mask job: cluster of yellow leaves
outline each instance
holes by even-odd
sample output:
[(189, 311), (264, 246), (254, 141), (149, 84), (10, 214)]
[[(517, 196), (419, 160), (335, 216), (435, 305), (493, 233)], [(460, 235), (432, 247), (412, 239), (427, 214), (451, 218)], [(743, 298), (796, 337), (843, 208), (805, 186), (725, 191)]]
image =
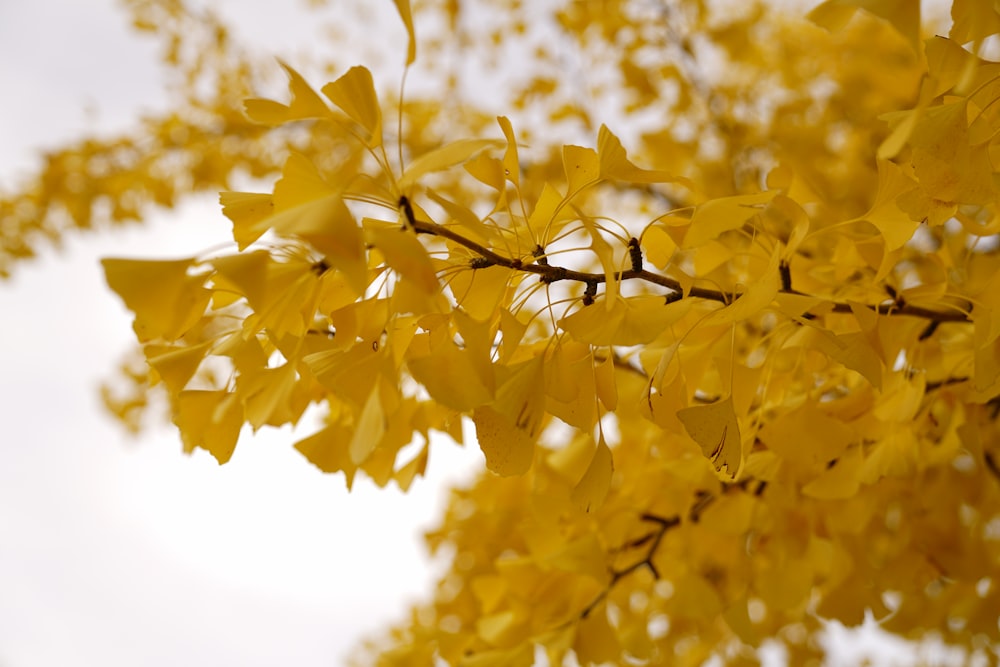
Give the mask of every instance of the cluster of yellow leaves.
[[(203, 146), (210, 176), (167, 187), (195, 189), (219, 182), (241, 164), (280, 171), (272, 192), (222, 192), (223, 213), (232, 223), (236, 251), (168, 261), (104, 260), (108, 283), (131, 311), (152, 382), (164, 388), (187, 451), (204, 447), (223, 464), (232, 456), (242, 429), (302, 423), (310, 431), (294, 447), (320, 470), (408, 487), (428, 465), (433, 430), (461, 441), (463, 419), (472, 421), (488, 473), (454, 498), (430, 546), (455, 553), (431, 603), (416, 608), (411, 621), (372, 646), (383, 664), (528, 665), (540, 645), (556, 665), (572, 653), (580, 663), (700, 664), (713, 655), (731, 664), (752, 663), (763, 638), (780, 638), (798, 665), (812, 655), (821, 617), (857, 624), (867, 608), (902, 635), (938, 632), (972, 650), (1000, 640), (1000, 465), (1000, 320), (996, 170), (992, 167), (1000, 135), (1000, 67), (979, 48), (1000, 30), (1000, 14), (986, 3), (955, 1), (951, 35), (922, 41), (918, 3), (889, 0), (827, 0), (811, 13), (815, 24), (752, 4), (740, 13), (716, 13), (705, 3), (566, 2), (540, 17), (515, 0), (496, 3), (498, 22), (473, 22), (460, 2), (428, 3), (460, 44), (517, 44), (538, 21), (560, 36), (530, 51), (537, 66), (509, 86), (510, 115), (497, 118), (474, 103), (462, 114), (435, 99), (400, 102), (402, 137), (396, 137), (369, 70), (355, 66), (317, 90), (288, 64), (289, 95), (282, 101), (252, 98), (222, 131), (240, 137), (236, 156)], [(580, 91), (557, 44), (576, 54), (570, 69), (595, 70), (610, 50), (617, 77)], [(55, 180), (35, 206), (93, 207)], [(409, 2), (395, 0), (408, 37), (406, 63), (416, 63), (417, 43)], [(269, 126), (286, 127), (283, 167), (261, 143)], [(611, 89), (627, 100), (608, 122), (595, 102)], [(88, 189), (122, 206), (131, 199), (104, 179)], [(439, 35), (421, 44), (422, 59), (448, 49)], [(178, 141), (189, 156), (204, 144), (190, 133)], [(123, 187), (134, 189), (144, 168), (131, 165)], [(458, 74), (447, 79), (457, 100), (463, 96)], [(531, 127), (538, 110), (549, 125)]]

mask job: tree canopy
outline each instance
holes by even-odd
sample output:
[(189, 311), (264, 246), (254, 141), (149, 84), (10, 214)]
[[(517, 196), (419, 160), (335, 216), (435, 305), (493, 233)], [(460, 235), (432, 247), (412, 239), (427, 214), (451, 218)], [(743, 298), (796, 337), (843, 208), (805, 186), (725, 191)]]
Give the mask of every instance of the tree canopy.
[(403, 85), (360, 63), (331, 63), (329, 82), (282, 61), (288, 87), (276, 100), (260, 93), (276, 65), (236, 43), (219, 18), (177, 0), (129, 0), (134, 26), (163, 40), (165, 61), (176, 75), (176, 106), (121, 138), (92, 138), (50, 153), (36, 178), (0, 200), (0, 272), (10, 273), (42, 243), (74, 229), (142, 219), (152, 206), (171, 207), (193, 193), (217, 190), (236, 245), (172, 260), (105, 259), (107, 282), (131, 310), (144, 364), (130, 371), (131, 391), (104, 395), (109, 408), (134, 428), (151, 390), (165, 395), (186, 451), (202, 448), (228, 462), (244, 429), (297, 424), (296, 451), (321, 471), (409, 488), (448, 439), (483, 450), (484, 470), (473, 485), (456, 491), (427, 544), (451, 563), (430, 599), (365, 647), (358, 660), (379, 664), (530, 665), (541, 650), (552, 663), (757, 664), (762, 641), (779, 641), (795, 665), (823, 657), (815, 638), (827, 618), (854, 626), (869, 612), (885, 629), (913, 639), (935, 634), (973, 654), (995, 655), (1000, 641), (1000, 178), (1000, 62), (996, 62), (1000, 15), (996, 3), (954, 0), (950, 25), (928, 23), (916, 1), (826, 0), (806, 14), (757, 2), (666, 1), (394, 1), (405, 39), (380, 46), (407, 67)]

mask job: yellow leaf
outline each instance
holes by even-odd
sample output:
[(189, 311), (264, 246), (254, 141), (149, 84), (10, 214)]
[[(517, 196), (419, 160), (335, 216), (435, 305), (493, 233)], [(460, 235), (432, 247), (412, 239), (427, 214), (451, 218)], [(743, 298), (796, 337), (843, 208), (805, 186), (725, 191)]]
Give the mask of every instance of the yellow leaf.
[(491, 320), (496, 314), (511, 282), (514, 272), (510, 269), (499, 265), (471, 271), (456, 272), (449, 277), (449, 288), (455, 298), (455, 302), (473, 318), (482, 321)]
[(280, 426), (295, 421), (301, 412), (293, 402), (293, 397), (297, 376), (293, 365), (287, 363), (280, 367), (260, 369), (252, 375), (244, 375), (239, 378), (237, 386), (245, 405), (246, 419), (252, 426), (255, 431), (264, 425)]
[(621, 647), (617, 634), (608, 621), (606, 605), (602, 603), (593, 609), (579, 621), (573, 649), (582, 665), (616, 663), (621, 657)]
[(354, 427), (348, 449), (351, 462), (356, 466), (366, 461), (380, 443), (387, 431), (386, 416), (383, 409), (380, 394), (380, 383), (376, 382), (365, 403)]
[(644, 231), (640, 240), (648, 261), (660, 269), (666, 269), (678, 246), (663, 227), (658, 225), (652, 225)]
[(619, 290), (618, 267), (615, 262), (614, 249), (604, 238), (594, 222), (585, 216), (582, 221), (591, 238), (591, 249), (600, 261), (605, 275), (605, 298), (604, 303), (606, 311), (610, 312), (616, 303)]
[(364, 232), (367, 241), (381, 252), (389, 266), (403, 278), (410, 281), (427, 294), (435, 293), (440, 287), (437, 276), (426, 249), (416, 237), (415, 233), (403, 227), (393, 225), (375, 224), (381, 222), (366, 220)]
[(692, 304), (686, 299), (665, 305), (662, 297), (638, 296), (613, 301), (609, 308), (603, 308), (601, 302), (596, 302), (592, 305), (583, 307), (558, 322), (559, 327), (566, 331), (578, 341), (600, 346), (616, 345), (627, 346), (646, 344), (654, 340), (689, 311)]
[(520, 168), (516, 140), (511, 123), (507, 117), (503, 116), (499, 116), (497, 120), (506, 139), (507, 145), (502, 162), (504, 167), (505, 175), (515, 186), (519, 186), (519, 178)]
[(860, 446), (848, 450), (844, 455), (840, 457), (821, 474), (803, 487), (802, 491), (805, 495), (822, 500), (831, 500), (851, 498), (857, 494), (860, 486), (863, 460)]
[(116, 259), (107, 258), (101, 261), (109, 287), (121, 297), (127, 308), (135, 314), (133, 326), (140, 343), (160, 338), (170, 341), (178, 339), (202, 317), (211, 297), (211, 292), (203, 287), (205, 276), (189, 275), (188, 271), (195, 263), (193, 259), (186, 259), (169, 261)]
[(351, 460), (348, 447), (352, 435), (350, 429), (340, 424), (331, 424), (314, 434), (295, 443), (294, 447), (314, 465), (322, 471), (328, 473), (344, 471), (348, 490), (352, 487), (354, 477), (357, 467)]
[(641, 169), (627, 159), (627, 154), (620, 141), (606, 126), (602, 125), (599, 130), (598, 141), (598, 150), (600, 165), (600, 176), (604, 178), (635, 183), (680, 183), (691, 187), (690, 181), (686, 179), (677, 177), (665, 171)]
[(484, 377), (471, 357), (470, 350), (460, 349), (451, 341), (445, 341), (431, 347), (430, 356), (408, 359), (407, 365), (413, 378), (423, 386), (433, 399), (444, 405), (460, 412), (464, 412), (485, 404), (493, 399), (492, 376)]
[(563, 148), (563, 166), (568, 185), (567, 197), (572, 197), (588, 187), (600, 181), (601, 177), (601, 166), (597, 152), (592, 149), (566, 144)]
[(743, 195), (711, 199), (696, 207), (691, 219), (689, 228), (682, 245), (683, 248), (695, 248), (715, 239), (723, 232), (740, 228), (749, 220), (763, 210), (766, 206), (778, 193), (773, 190), (750, 195)]
[(772, 303), (777, 295), (781, 286), (780, 281), (779, 266), (780, 248), (776, 246), (766, 267), (763, 274), (751, 283), (747, 289), (731, 304), (715, 313), (711, 319), (712, 324), (726, 324), (742, 321), (757, 314)]
[(597, 444), (592, 460), (583, 476), (573, 489), (571, 496), (572, 502), (586, 513), (601, 507), (610, 489), (614, 467), (612, 455), (610, 449), (602, 436)]
[(606, 358), (602, 361), (595, 364), (594, 370), (596, 390), (598, 397), (607, 410), (614, 411), (618, 404), (618, 392), (615, 377), (615, 362), (613, 348), (609, 348)]
[(408, 41), (406, 65), (410, 65), (415, 61), (416, 55), (416, 43), (411, 9), (409, 0), (394, 0), (395, 5), (407, 31)]
[(343, 273), (348, 282), (357, 294), (363, 294), (368, 285), (368, 270), (362, 230), (339, 194), (332, 194), (297, 206), (279, 213), (268, 220), (275, 232), (283, 236), (296, 236), (304, 239), (324, 255), (329, 264)]
[(189, 390), (180, 392), (176, 403), (173, 419), (180, 432), (186, 451), (190, 453), (196, 446), (205, 449), (215, 457), (219, 464), (225, 464), (230, 458), (235, 448), (244, 419), (242, 405), (235, 394), (225, 391), (201, 391)]
[(367, 146), (372, 148), (380, 146), (382, 142), (382, 117), (371, 73), (366, 67), (355, 66), (336, 80), (325, 85), (321, 90), (326, 96), (352, 120), (362, 127), (368, 135), (363, 138)]
[(493, 404), (477, 407), (473, 415), (479, 444), (486, 458), (487, 468), (502, 476), (522, 474), (531, 467), (535, 444), (545, 415), (544, 366), (543, 355), (518, 365), (499, 387)]
[(308, 84), (300, 74), (279, 59), (279, 63), (289, 77), (289, 89), (292, 99), (287, 106), (270, 100), (258, 99), (249, 99), (245, 101), (245, 109), (248, 116), (252, 120), (266, 124), (275, 125), (295, 120), (318, 118), (325, 118), (330, 116), (330, 110), (320, 97)]
[(930, 197), (938, 200), (968, 204), (984, 204), (993, 200), (995, 196), (992, 166), (987, 145), (970, 146), (968, 132), (968, 101), (963, 100), (929, 109), (917, 124), (909, 141), (913, 148), (912, 163), (917, 179)]
[(1000, 7), (995, 2), (991, 3), (987, 0), (953, 0), (951, 8), (951, 15), (953, 22), (949, 35), (957, 44), (964, 44), (970, 42), (978, 42), (983, 39), (1000, 32)]
[(689, 407), (677, 411), (677, 415), (690, 436), (701, 448), (704, 455), (720, 473), (725, 468), (729, 478), (734, 479), (738, 476), (743, 462), (742, 445), (738, 421), (734, 409), (732, 396), (712, 404)]
[(275, 184), (273, 195), (274, 212), (278, 213), (315, 200), (323, 198), (336, 193), (335, 189), (328, 184), (312, 161), (307, 157), (297, 152), (292, 152), (286, 160), (282, 169), (282, 175)]
[(809, 18), (816, 23), (830, 30), (839, 30), (850, 20), (856, 10), (863, 9), (889, 22), (911, 45), (915, 51), (919, 52), (920, 28), (920, 3), (912, 0), (827, 0), (809, 12)]
[(410, 461), (395, 472), (393, 477), (402, 492), (406, 493), (409, 489), (414, 479), (418, 476), (424, 476), (428, 459), (429, 448), (425, 442), (420, 452)]
[(170, 393), (176, 395), (182, 390), (197, 370), (214, 341), (208, 341), (197, 345), (177, 347), (150, 345), (143, 348), (147, 361), (167, 387)]
[(464, 655), (459, 662), (459, 667), (530, 667), (534, 662), (534, 648), (530, 642), (523, 642), (512, 648), (481, 651), (468, 655)]
[(234, 192), (220, 192), (220, 203), (223, 208), (223, 214), (233, 222), (233, 236), (240, 252), (259, 238), (266, 230), (268, 226), (260, 224), (274, 214), (274, 203), (270, 194)]
[(489, 148), (501, 147), (505, 145), (503, 141), (491, 139), (461, 139), (449, 143), (421, 155), (415, 159), (407, 166), (398, 182), (398, 187), (402, 190), (407, 190), (423, 176), (429, 173), (434, 173), (465, 162), (480, 152)]
[(858, 219), (869, 221), (878, 228), (886, 242), (886, 251), (893, 251), (905, 245), (912, 237), (921, 221), (912, 219), (910, 215), (901, 209), (898, 204), (901, 197), (917, 189), (916, 184), (904, 174), (896, 164), (886, 160), (878, 160), (879, 183), (875, 202), (867, 213)]
[(858, 435), (844, 422), (829, 415), (822, 411), (813, 403), (807, 403), (796, 409), (779, 415), (760, 430), (759, 436), (766, 446), (784, 459), (802, 464), (815, 465), (825, 465), (832, 460), (842, 455), (851, 444), (859, 440)]

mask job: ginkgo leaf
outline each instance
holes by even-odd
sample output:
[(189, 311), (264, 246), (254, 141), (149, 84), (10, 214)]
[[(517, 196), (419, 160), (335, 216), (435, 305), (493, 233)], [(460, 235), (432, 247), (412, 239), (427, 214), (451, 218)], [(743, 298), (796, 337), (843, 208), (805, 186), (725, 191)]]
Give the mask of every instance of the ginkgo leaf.
[(735, 480), (739, 474), (743, 461), (742, 444), (738, 420), (734, 410), (733, 400), (731, 396), (712, 404), (692, 406), (677, 411), (677, 415), (690, 436), (701, 448), (704, 455), (720, 473), (725, 467), (727, 477)]
[(421, 383), (433, 399), (453, 409), (464, 412), (485, 404), (493, 400), (493, 377), (484, 375), (475, 363), (469, 350), (459, 348), (449, 341), (432, 347), (429, 356), (408, 359), (407, 364), (414, 379)]
[(683, 248), (695, 248), (717, 238), (724, 232), (740, 228), (754, 216), (763, 211), (765, 207), (778, 193), (773, 190), (755, 194), (716, 198), (709, 200), (696, 207), (690, 221), (690, 226), (682, 244)]
[(640, 297), (615, 299), (608, 308), (603, 307), (605, 300), (581, 308), (558, 322), (559, 327), (579, 341), (601, 346), (610, 345), (639, 345), (653, 341), (690, 310), (690, 302), (683, 300), (665, 305), (660, 297)]
[(861, 481), (861, 471), (864, 461), (860, 447), (853, 447), (827, 467), (823, 473), (803, 486), (802, 491), (805, 495), (815, 498), (826, 500), (842, 499), (849, 498), (857, 494)]
[(266, 221), (280, 235), (301, 237), (323, 254), (330, 265), (342, 272), (357, 294), (363, 294), (368, 284), (367, 256), (364, 246), (362, 229), (339, 194), (334, 193), (281, 212)]
[(244, 420), (242, 405), (235, 394), (225, 391), (184, 390), (177, 397), (173, 419), (179, 430), (185, 447), (185, 451), (189, 453), (197, 447), (207, 450), (222, 465), (232, 457)]
[(367, 242), (378, 249), (385, 258), (387, 264), (403, 278), (410, 281), (420, 289), (429, 294), (437, 291), (440, 287), (437, 276), (426, 249), (411, 230), (394, 225), (376, 224), (381, 221), (366, 221), (364, 223), (364, 234)]
[(780, 249), (776, 246), (762, 275), (750, 283), (746, 290), (731, 304), (715, 313), (711, 319), (711, 323), (732, 323), (742, 321), (757, 314), (773, 302), (781, 287), (780, 281), (779, 268)]
[(314, 465), (324, 472), (331, 473), (344, 471), (347, 487), (351, 489), (357, 468), (351, 460), (348, 448), (352, 435), (352, 430), (342, 424), (330, 424), (314, 434), (295, 443), (294, 447)]
[(908, 213), (901, 210), (898, 204), (899, 198), (917, 188), (915, 183), (903, 174), (901, 169), (895, 164), (886, 160), (878, 160), (879, 179), (876, 199), (867, 213), (859, 218), (870, 222), (878, 228), (885, 240), (887, 252), (901, 247), (911, 239), (921, 221), (913, 219)]
[(620, 141), (606, 126), (602, 125), (599, 130), (598, 141), (598, 150), (600, 165), (600, 176), (604, 178), (635, 183), (681, 183), (687, 185), (691, 185), (690, 181), (664, 171), (641, 169), (627, 159), (627, 154)]
[(595, 382), (597, 395), (601, 402), (607, 410), (614, 411), (617, 407), (619, 398), (615, 376), (615, 356), (613, 352), (613, 348), (610, 348), (606, 357), (603, 361), (595, 362), (594, 371)]
[(972, 203), (980, 204), (993, 200), (995, 189), (992, 174), (992, 168), (987, 145), (970, 146), (967, 121), (968, 103), (963, 100), (929, 109), (917, 124), (910, 139), (913, 150), (912, 162), (915, 173), (922, 187), (936, 199), (960, 203)]
[(658, 268), (665, 269), (669, 264), (678, 246), (666, 231), (660, 225), (654, 225), (647, 228), (643, 233), (640, 241), (648, 261)]
[(605, 277), (604, 289), (605, 289), (604, 309), (610, 312), (618, 301), (619, 285), (618, 268), (615, 262), (614, 249), (604, 237), (594, 222), (585, 217), (581, 220), (591, 239), (590, 248), (600, 261)]
[(387, 417), (383, 409), (380, 393), (380, 387), (377, 381), (365, 403), (354, 427), (348, 447), (348, 451), (352, 464), (357, 465), (363, 464), (381, 442), (387, 431)]
[(410, 65), (415, 61), (416, 55), (416, 42), (411, 9), (409, 0), (394, 0), (398, 12), (403, 22), (407, 32), (408, 38), (406, 65)]
[(568, 185), (568, 197), (572, 197), (588, 187), (601, 181), (601, 165), (597, 152), (592, 149), (567, 144), (563, 149), (563, 166)]
[(109, 287), (121, 297), (127, 308), (135, 314), (133, 327), (140, 342), (161, 339), (172, 341), (178, 339), (202, 317), (211, 297), (211, 292), (204, 288), (205, 276), (189, 275), (189, 269), (195, 265), (194, 259), (187, 259), (168, 261), (115, 259), (102, 259), (102, 264)]
[(497, 119), (506, 140), (507, 144), (502, 161), (504, 168), (505, 176), (517, 187), (520, 182), (520, 166), (516, 140), (513, 129), (509, 119), (504, 116), (499, 116)]
[(207, 341), (202, 344), (179, 347), (150, 345), (143, 349), (148, 362), (153, 368), (172, 394), (178, 394), (186, 386), (201, 364), (212, 345), (214, 341)]
[(617, 634), (608, 621), (606, 604), (601, 604), (580, 620), (577, 629), (573, 649), (582, 664), (602, 664), (615, 662), (621, 656), (621, 645)]
[(277, 368), (268, 368), (260, 369), (252, 375), (241, 376), (237, 384), (238, 392), (243, 398), (247, 420), (256, 432), (263, 425), (277, 426), (296, 421), (301, 412), (297, 407), (304, 409), (304, 405), (296, 406), (293, 399), (297, 378), (294, 366), (287, 363)]
[(407, 190), (422, 177), (430, 173), (434, 173), (465, 162), (477, 154), (489, 148), (496, 148), (504, 146), (505, 142), (493, 139), (463, 139), (451, 142), (419, 156), (407, 166), (398, 182), (398, 187), (402, 190)]
[(544, 373), (543, 357), (539, 356), (519, 365), (498, 387), (495, 401), (490, 405), (477, 407), (473, 414), (479, 444), (486, 458), (487, 467), (498, 475), (507, 476), (522, 474), (530, 468), (533, 458), (536, 439), (540, 431), (545, 412)]
[(863, 9), (891, 23), (898, 32), (909, 41), (915, 51), (919, 51), (920, 25), (920, 3), (909, 0), (827, 0), (809, 12), (809, 18), (818, 24), (831, 30), (839, 30), (850, 20), (856, 10)]
[(274, 204), (272, 195), (264, 193), (221, 192), (219, 198), (220, 203), (223, 208), (223, 214), (233, 222), (233, 237), (240, 251), (244, 250), (264, 233), (268, 227), (264, 222), (274, 214)]
[(275, 214), (309, 202), (335, 194), (336, 190), (328, 184), (312, 161), (302, 153), (292, 152), (283, 165), (281, 177), (275, 183), (272, 198)]
[(960, 44), (971, 42), (977, 42), (985, 38), (1000, 32), (1000, 7), (995, 2), (991, 3), (987, 0), (953, 0), (951, 9), (952, 26), (948, 35), (956, 42)]
[(338, 79), (323, 86), (320, 91), (351, 119), (363, 128), (367, 134), (364, 138), (365, 143), (372, 148), (382, 145), (382, 116), (371, 73), (366, 67), (354, 66)]
[(602, 436), (598, 442), (591, 461), (583, 476), (573, 489), (571, 497), (574, 504), (585, 512), (590, 512), (600, 508), (611, 487), (612, 477), (614, 468), (611, 451)]
[(289, 77), (289, 90), (291, 94), (291, 100), (288, 105), (264, 99), (249, 99), (245, 101), (245, 109), (248, 117), (257, 122), (275, 125), (295, 120), (319, 118), (326, 118), (331, 116), (330, 110), (319, 95), (312, 89), (301, 75), (285, 63), (279, 60), (279, 63)]

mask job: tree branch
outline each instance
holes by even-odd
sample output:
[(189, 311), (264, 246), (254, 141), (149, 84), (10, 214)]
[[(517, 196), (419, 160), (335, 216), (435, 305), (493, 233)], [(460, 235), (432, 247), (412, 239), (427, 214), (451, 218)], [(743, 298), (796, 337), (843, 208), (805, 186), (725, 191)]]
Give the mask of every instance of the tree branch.
[[(416, 219), (409, 201), (403, 196), (399, 201), (409, 225), (415, 232), (444, 238), (464, 247), (477, 255), (470, 264), (471, 268), (476, 269), (499, 266), (538, 275), (543, 282), (550, 283), (566, 280), (579, 282), (589, 286), (607, 282), (607, 274), (579, 271), (541, 261), (537, 247), (530, 261), (504, 256), (442, 225)], [(886, 315), (919, 317), (939, 324), (945, 322), (970, 322), (969, 313), (964, 311), (940, 311), (912, 305), (897, 299), (890, 303), (868, 304), (868, 308), (879, 314)], [(632, 269), (613, 273), (614, 280), (640, 280), (666, 288), (672, 292), (666, 296), (669, 303), (684, 293), (683, 286), (675, 279), (646, 270), (642, 268), (641, 253), (637, 242), (629, 246)], [(742, 294), (694, 286), (690, 288), (686, 296), (717, 302), (727, 305), (739, 298)], [(839, 313), (851, 313), (852, 309), (849, 303), (833, 302), (831, 311)], [(784, 277), (781, 293), (809, 296), (791, 288), (790, 277)]]

